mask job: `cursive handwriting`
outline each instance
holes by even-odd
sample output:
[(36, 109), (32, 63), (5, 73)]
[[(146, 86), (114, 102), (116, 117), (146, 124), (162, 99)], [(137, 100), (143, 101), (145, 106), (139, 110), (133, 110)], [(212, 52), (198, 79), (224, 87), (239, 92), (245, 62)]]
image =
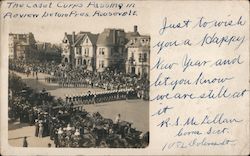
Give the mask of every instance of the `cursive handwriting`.
[(163, 20), (163, 22), (162, 26), (159, 31), (159, 34), (162, 35), (163, 35), (167, 28), (168, 29), (175, 29), (188, 28), (190, 23), (191, 23), (191, 20), (187, 19), (188, 20), (184, 20), (180, 22), (174, 24), (172, 23), (168, 24), (167, 21), (168, 21), (166, 16)]
[[(240, 26), (244, 26), (246, 22), (245, 19), (243, 22), (242, 18), (244, 17), (240, 16), (237, 20), (230, 19), (228, 20), (223, 19), (221, 20), (208, 20), (204, 17), (202, 17), (204, 16), (200, 17), (198, 21), (193, 27), (194, 28), (198, 27), (201, 28), (210, 28), (214, 27), (218, 28), (222, 27), (224, 28), (229, 27)], [(229, 18), (232, 15), (228, 15)]]
[(245, 39), (245, 36), (226, 35), (222, 36), (218, 36), (217, 33), (213, 33), (212, 35), (208, 33), (196, 44), (200, 44), (200, 46), (203, 46), (213, 44), (218, 45), (218, 47), (221, 47), (224, 43), (224, 45), (228, 45), (228, 46), (234, 43), (236, 44), (236, 46), (235, 50), (239, 48), (241, 46)]
[(245, 95), (250, 91), (246, 89), (236, 90), (237, 91), (233, 90), (230, 91), (227, 87), (223, 86), (219, 87), (221, 88), (215, 89), (211, 89), (207, 91), (199, 93), (187, 92), (182, 93), (178, 92), (175, 93), (171, 92), (166, 92), (163, 94), (156, 94), (152, 99), (151, 97), (150, 101), (157, 101), (173, 99), (184, 100), (190, 99), (188, 100), (201, 99), (209, 99), (211, 100), (225, 98), (227, 99), (232, 98), (240, 98), (245, 96)]
[(237, 141), (236, 139), (231, 139), (225, 138), (218, 140), (213, 140), (211, 139), (209, 140), (205, 137), (201, 139), (195, 138), (190, 141), (177, 141), (166, 143), (163, 145), (162, 150), (163, 151), (167, 149), (178, 148), (176, 149), (185, 148), (189, 148), (194, 147), (192, 148), (203, 146), (222, 146), (231, 145), (235, 145)]
[(163, 127), (167, 128), (171, 126), (184, 126), (182, 127), (191, 126), (208, 125), (217, 125), (228, 124), (232, 124), (239, 123), (243, 121), (242, 119), (239, 119), (235, 117), (225, 116), (225, 114), (223, 113), (219, 113), (213, 116), (209, 115), (205, 115), (203, 118), (197, 118), (193, 116), (188, 117), (183, 119), (180, 118), (182, 117), (177, 116), (177, 117), (173, 119), (169, 117), (168, 117), (160, 122), (160, 123), (156, 125), (160, 127), (164, 128)]

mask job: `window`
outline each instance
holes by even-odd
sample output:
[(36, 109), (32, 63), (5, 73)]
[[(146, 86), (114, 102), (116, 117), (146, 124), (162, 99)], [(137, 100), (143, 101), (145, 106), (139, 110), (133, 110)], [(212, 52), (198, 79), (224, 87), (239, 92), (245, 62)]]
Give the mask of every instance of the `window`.
[(99, 62), (99, 68), (104, 68), (104, 62), (105, 61), (101, 60)]
[(75, 48), (76, 54), (79, 54), (79, 50), (76, 46)]
[(144, 54), (140, 53), (139, 56), (139, 62), (146, 62), (147, 58), (147, 53), (142, 53)]
[(102, 55), (104, 55), (104, 48), (102, 48)]
[(102, 61), (102, 68), (104, 68), (104, 61)]
[(101, 60), (99, 62), (99, 68), (104, 68), (104, 62), (105, 61)]
[(99, 48), (99, 55), (104, 55), (104, 49), (106, 48)]
[(86, 43), (88, 43), (88, 37), (86, 40)]
[(89, 48), (85, 48), (85, 55), (88, 56), (89, 56)]
[(142, 62), (142, 54), (140, 52), (139, 57), (139, 62)]
[(82, 64), (81, 63), (81, 59), (78, 59), (78, 65)]
[(147, 53), (144, 53), (144, 56), (143, 61), (146, 62), (147, 58)]
[(99, 55), (101, 55), (101, 48), (99, 48)]
[(131, 55), (132, 58), (134, 58), (134, 52), (132, 52)]
[(82, 53), (82, 49), (83, 48), (79, 47), (79, 52), (80, 56)]

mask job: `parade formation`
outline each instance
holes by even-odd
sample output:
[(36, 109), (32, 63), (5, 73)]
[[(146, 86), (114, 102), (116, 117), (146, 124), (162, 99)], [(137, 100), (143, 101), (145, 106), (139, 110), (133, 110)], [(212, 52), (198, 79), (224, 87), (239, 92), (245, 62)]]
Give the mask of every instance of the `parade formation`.
[[(20, 123), (29, 123), (30, 126), (35, 126), (34, 136), (39, 138), (48, 137), (53, 141), (55, 147), (99, 147), (122, 148), (139, 148), (146, 147), (149, 142), (149, 132), (142, 132), (133, 127), (132, 128), (133, 123), (122, 120), (120, 114), (117, 113), (115, 120), (104, 118), (99, 112), (89, 113), (84, 109), (84, 105), (95, 104), (106, 102), (123, 100), (138, 99), (146, 100), (145, 95), (143, 98), (143, 92), (141, 92), (139, 87), (135, 87), (133, 84), (121, 85), (115, 88), (104, 88), (103, 91), (97, 92), (92, 92), (88, 91), (79, 95), (69, 94), (65, 94), (65, 99), (56, 99), (47, 92), (45, 88), (40, 91), (36, 91), (26, 86), (26, 84), (14, 73), (17, 72), (22, 73), (29, 77), (36, 77), (38, 82), (39, 77), (39, 73), (51, 74), (52, 69), (55, 69), (52, 64), (45, 66), (42, 64), (23, 63), (15, 61), (14, 63), (10, 62), (9, 67), (10, 71), (9, 76), (9, 120), (13, 120), (20, 119)], [(82, 87), (99, 87), (90, 85)], [(24, 141), (26, 146), (27, 141), (27, 137)]]

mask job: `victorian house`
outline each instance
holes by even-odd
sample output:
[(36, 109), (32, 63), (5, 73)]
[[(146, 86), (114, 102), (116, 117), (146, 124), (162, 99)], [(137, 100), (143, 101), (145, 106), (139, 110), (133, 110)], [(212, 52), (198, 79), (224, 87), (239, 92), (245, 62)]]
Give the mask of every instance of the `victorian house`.
[(93, 34), (89, 32), (80, 32), (77, 34), (76, 35), (74, 31), (72, 34), (69, 34), (65, 33), (62, 46), (62, 62), (65, 63), (70, 63), (72, 66), (77, 67), (82, 67), (88, 70), (93, 71), (95, 68), (96, 43), (98, 35), (99, 34)]

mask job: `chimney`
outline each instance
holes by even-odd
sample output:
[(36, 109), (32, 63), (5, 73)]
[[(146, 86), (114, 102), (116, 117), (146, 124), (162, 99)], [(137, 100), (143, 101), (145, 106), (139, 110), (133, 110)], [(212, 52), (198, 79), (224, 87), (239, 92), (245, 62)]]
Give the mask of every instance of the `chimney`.
[(74, 45), (75, 41), (75, 31), (73, 31), (72, 36), (72, 42)]
[(134, 32), (137, 32), (138, 30), (138, 29), (137, 25), (134, 25)]
[(65, 32), (65, 37), (67, 34), (67, 32)]

